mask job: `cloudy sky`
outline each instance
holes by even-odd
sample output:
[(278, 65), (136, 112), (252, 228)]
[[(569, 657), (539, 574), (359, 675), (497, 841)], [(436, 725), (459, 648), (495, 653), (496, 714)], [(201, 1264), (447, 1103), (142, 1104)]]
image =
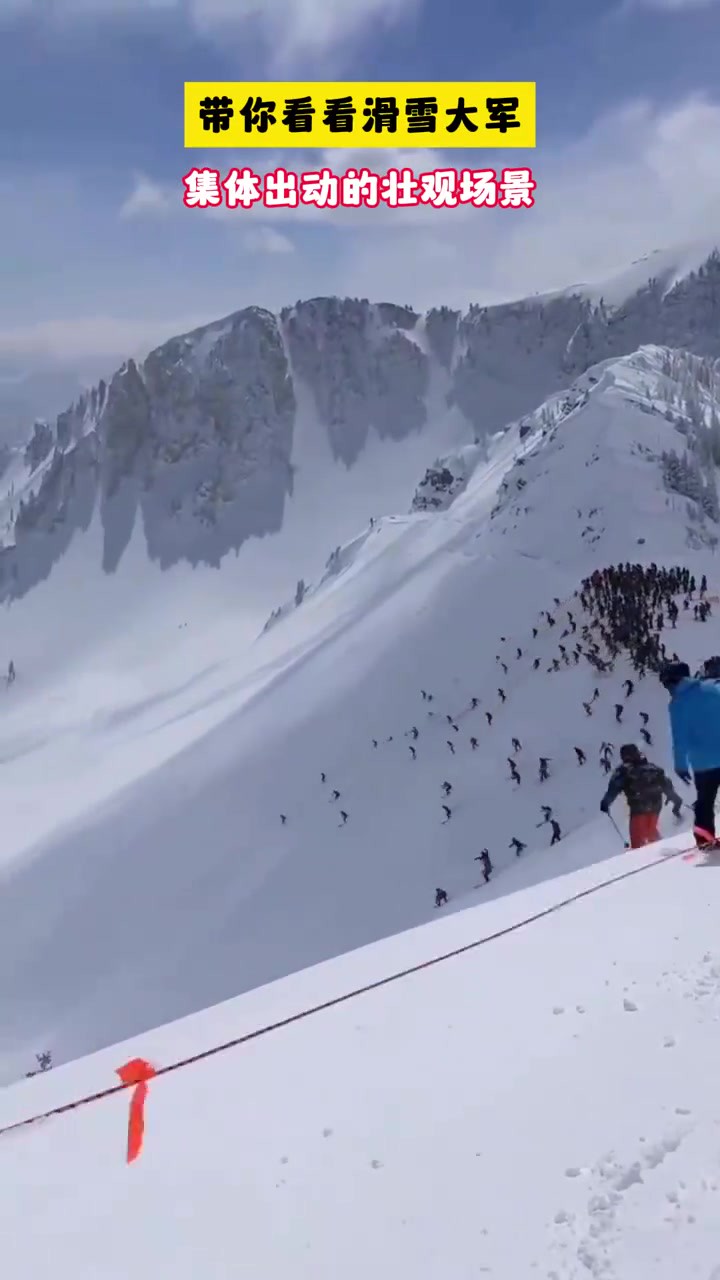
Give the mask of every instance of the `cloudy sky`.
[[(70, 368), (85, 374), (194, 325), (252, 303), (274, 307), (324, 292), (414, 303), (491, 301), (597, 277), (654, 248), (720, 232), (720, 99), (716, 59), (720, 43), (720, 0), (398, 0), (0, 0), (1, 106), (0, 229), (5, 250), (1, 260), (0, 370)], [(386, 211), (355, 217), (341, 210), (319, 218), (259, 209), (221, 217), (182, 208), (182, 175), (203, 157), (182, 146), (182, 83), (187, 79), (528, 79), (538, 83), (538, 150), (511, 154), (511, 162), (532, 164), (538, 184), (536, 208), (526, 211)], [(217, 152), (219, 167), (262, 162), (264, 152)], [(390, 155), (375, 151), (375, 167), (388, 167)], [(480, 153), (500, 166), (501, 152)], [(284, 159), (297, 169), (300, 152)], [(317, 151), (303, 167), (318, 167)]]

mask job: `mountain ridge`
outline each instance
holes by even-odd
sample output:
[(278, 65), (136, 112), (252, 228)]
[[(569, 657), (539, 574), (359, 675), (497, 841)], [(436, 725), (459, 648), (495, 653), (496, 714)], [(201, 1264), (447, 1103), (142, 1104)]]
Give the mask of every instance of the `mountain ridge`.
[[(335, 466), (352, 470), (372, 438), (397, 445), (448, 419), (467, 445), (482, 441), (547, 398), (588, 367), (648, 343), (683, 348), (702, 356), (720, 356), (720, 255), (715, 249), (700, 265), (673, 283), (666, 263), (626, 300), (610, 307), (583, 294), (581, 285), (560, 294), (460, 312), (438, 306), (423, 315), (407, 307), (355, 299), (317, 298), (274, 313), (252, 306), (164, 343), (140, 362), (129, 360), (50, 423), (37, 423), (24, 451), (16, 450), (0, 481), (0, 600), (19, 598), (50, 573), (74, 536), (97, 517), (103, 529), (102, 569), (113, 573), (123, 556), (137, 523), (141, 524), (149, 558), (164, 568), (182, 562), (215, 566), (249, 540), (279, 533), (298, 479), (292, 450), (302, 401), (325, 431)], [(406, 475), (408, 502), (418, 477)]]

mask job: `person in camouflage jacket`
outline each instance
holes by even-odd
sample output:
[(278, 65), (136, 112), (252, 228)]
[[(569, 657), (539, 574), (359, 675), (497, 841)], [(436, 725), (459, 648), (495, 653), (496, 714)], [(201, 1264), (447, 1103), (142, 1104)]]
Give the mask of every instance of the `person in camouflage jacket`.
[(672, 805), (675, 817), (680, 818), (683, 803), (663, 769), (647, 760), (635, 744), (626, 744), (620, 750), (621, 763), (614, 771), (600, 805), (602, 812), (608, 813), (611, 805), (620, 794), (624, 794), (629, 808), (630, 847), (636, 849), (661, 839), (658, 827), (658, 819), (665, 800)]

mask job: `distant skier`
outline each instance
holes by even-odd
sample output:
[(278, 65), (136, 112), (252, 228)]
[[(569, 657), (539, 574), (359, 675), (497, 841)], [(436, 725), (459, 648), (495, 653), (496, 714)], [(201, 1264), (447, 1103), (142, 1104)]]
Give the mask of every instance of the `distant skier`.
[(659, 840), (658, 820), (665, 800), (673, 806), (673, 813), (677, 820), (681, 817), (682, 801), (662, 768), (649, 762), (635, 744), (624, 744), (620, 750), (621, 763), (615, 770), (599, 806), (603, 813), (609, 814), (610, 807), (619, 794), (624, 794), (628, 804), (630, 816), (630, 846), (635, 849)]
[(533, 627), (532, 632), (533, 638), (537, 638), (538, 634), (538, 629), (537, 627)]
[(519, 646), (516, 651), (516, 658), (518, 659), (522, 658), (523, 654), (522, 655), (522, 650)]
[(477, 749), (479, 744), (477, 738), (471, 736), (470, 740), (470, 744), (473, 751)]
[(283, 814), (280, 815), (281, 820), (281, 824), (284, 826), (285, 825), (287, 820), (287, 816)]
[(446, 720), (448, 724), (452, 726), (454, 723), (453, 718), (451, 715), (447, 714), (446, 716)]
[(489, 726), (492, 726), (493, 721), (493, 717), (491, 713), (486, 711), (485, 715), (487, 722)]
[(591, 701), (593, 703), (600, 698), (599, 689), (596, 687), (594, 690), (593, 695)]
[(512, 747), (514, 752), (519, 752), (522, 748), (519, 739), (512, 737)]
[(514, 782), (520, 785), (521, 781), (520, 775), (514, 762), (511, 762), (510, 770), (511, 778)]
[(410, 744), (409, 748), (413, 761), (415, 761), (417, 757), (417, 753), (415, 748), (411, 745)]
[(584, 765), (586, 762), (586, 755), (584, 751), (580, 748), (576, 746), (573, 749), (576, 755), (578, 765)]
[(648, 713), (640, 712), (640, 717), (644, 726), (648, 726), (647, 725), (649, 721), (649, 717)]
[(587, 717), (592, 717), (593, 713), (592, 708), (592, 704), (589, 702), (583, 702), (583, 706)]
[(624, 711), (623, 705), (618, 703), (619, 704), (615, 704), (615, 717), (617, 724), (622, 722), (623, 709)]
[(498, 688), (498, 695), (500, 698), (502, 703), (504, 704), (506, 700), (506, 695), (503, 689)]
[(533, 668), (534, 670), (538, 670), (540, 665), (540, 659), (536, 658), (533, 662)]
[(445, 818), (442, 823), (444, 824), (450, 821), (452, 815), (452, 811), (447, 805), (443, 805), (442, 807), (445, 814)]
[(640, 734), (647, 746), (653, 746), (653, 741), (651, 735), (647, 729), (643, 727), (640, 730)]
[(453, 755), (455, 754), (455, 749), (454, 745), (451, 740), (446, 740), (446, 744)]
[(340, 794), (341, 794), (338, 790), (334, 790), (332, 793), (332, 800), (336, 801), (340, 798)]
[(449, 797), (452, 792), (452, 785), (448, 781), (444, 781), (441, 788), (446, 798)]
[(421, 690), (421, 694), (422, 698), (423, 701), (427, 701), (428, 696), (426, 691), (425, 690)]
[(442, 889), (437, 887), (435, 898), (435, 907), (438, 908), (443, 905), (448, 903), (448, 894)]
[(321, 783), (325, 784), (326, 780), (326, 775), (323, 771), (321, 774)]
[(10, 660), (8, 667), (7, 678), (7, 685), (8, 689), (15, 681), (16, 677), (16, 671), (14, 661)]
[(411, 735), (415, 741), (416, 741), (419, 736), (419, 731), (414, 725), (411, 731)]
[(600, 762), (600, 764), (602, 769), (606, 775), (610, 773), (612, 769), (612, 765), (610, 759), (606, 756), (602, 756)]
[(477, 708), (479, 704), (479, 700), (477, 697), (473, 697), (471, 701), (472, 710), (473, 709), (477, 709)]
[(541, 782), (548, 780), (549, 774), (548, 770), (549, 764), (549, 758), (540, 757), (539, 762), (539, 779)]
[(623, 686), (626, 691), (626, 697), (629, 698), (634, 691), (634, 685), (631, 679), (627, 679), (623, 682)]
[(343, 827), (347, 823), (348, 819), (348, 814), (344, 810), (340, 810), (340, 814), (342, 822)]
[(503, 670), (503, 672), (506, 676), (508, 673), (508, 669), (507, 665), (503, 662), (500, 663), (500, 664)]
[(517, 856), (519, 857), (526, 848), (526, 844), (521, 841), (515, 836), (510, 842), (509, 847), (514, 848)]
[(544, 825), (550, 822), (552, 815), (552, 807), (548, 805), (541, 805), (541, 811), (543, 814), (543, 821), (540, 825)]
[(486, 848), (482, 850), (480, 855), (474, 859), (482, 863), (482, 870), (485, 883), (488, 883), (493, 870), (493, 866), (490, 857), (488, 849)]
[(377, 740), (373, 738), (372, 741), (373, 748), (377, 749), (378, 747), (378, 740)]
[(550, 823), (552, 830), (551, 847), (562, 839), (562, 835), (560, 826), (556, 819), (550, 819)]

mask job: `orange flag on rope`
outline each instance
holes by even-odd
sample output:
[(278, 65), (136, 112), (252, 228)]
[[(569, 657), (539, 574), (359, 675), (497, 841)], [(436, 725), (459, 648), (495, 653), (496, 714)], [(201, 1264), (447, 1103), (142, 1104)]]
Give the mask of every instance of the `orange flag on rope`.
[(144, 1105), (148, 1090), (147, 1081), (156, 1075), (156, 1069), (148, 1062), (140, 1058), (134, 1058), (116, 1071), (124, 1085), (135, 1085), (130, 1101), (127, 1149), (127, 1163), (133, 1162), (139, 1155), (142, 1149), (144, 1132)]

